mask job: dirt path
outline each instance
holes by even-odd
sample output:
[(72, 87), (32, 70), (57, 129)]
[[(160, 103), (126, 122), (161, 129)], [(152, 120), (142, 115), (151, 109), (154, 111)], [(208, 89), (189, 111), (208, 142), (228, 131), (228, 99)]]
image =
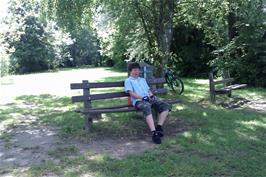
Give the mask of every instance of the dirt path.
[(229, 101), (230, 102), (222, 103), (222, 105), (223, 107), (231, 109), (239, 109), (246, 108), (255, 111), (263, 113), (266, 113), (266, 99), (259, 99), (261, 98), (253, 99), (247, 99), (239, 97), (234, 97), (233, 100)]
[[(92, 159), (98, 155), (106, 155), (115, 159), (122, 159), (131, 154), (137, 154), (154, 148), (158, 145), (152, 144), (150, 135), (146, 135), (133, 138), (124, 137), (124, 139), (115, 138), (111, 139), (97, 139), (87, 143), (82, 142), (76, 139), (63, 139), (58, 136), (58, 127), (41, 124), (36, 116), (30, 115), (22, 115), (16, 117), (16, 121), (11, 124), (3, 125), (0, 129), (0, 176), (13, 176), (12, 168), (21, 171), (28, 169), (30, 167), (43, 164), (46, 162), (51, 162), (55, 164), (59, 164), (61, 159), (60, 156), (83, 156), (88, 159)], [(179, 126), (170, 127), (167, 137), (174, 136), (179, 132), (184, 132), (188, 127), (184, 126), (183, 122), (180, 120)], [(12, 105), (26, 110), (31, 109), (36, 109), (33, 104), (23, 102), (21, 103), (13, 103)]]

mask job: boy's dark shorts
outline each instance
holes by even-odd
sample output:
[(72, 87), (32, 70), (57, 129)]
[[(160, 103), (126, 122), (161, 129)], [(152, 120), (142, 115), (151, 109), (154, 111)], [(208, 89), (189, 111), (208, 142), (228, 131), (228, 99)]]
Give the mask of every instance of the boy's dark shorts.
[(166, 111), (171, 111), (171, 105), (166, 102), (159, 100), (157, 100), (153, 102), (152, 103), (143, 101), (137, 101), (135, 104), (135, 106), (137, 110), (141, 110), (143, 112), (144, 116), (145, 117), (151, 114), (152, 112), (152, 108), (153, 108), (158, 112), (160, 113)]

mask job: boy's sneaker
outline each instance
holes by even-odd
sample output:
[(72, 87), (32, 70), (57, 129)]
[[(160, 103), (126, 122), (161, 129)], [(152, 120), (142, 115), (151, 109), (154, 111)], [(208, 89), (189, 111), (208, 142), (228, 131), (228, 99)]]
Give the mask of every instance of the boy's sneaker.
[(164, 136), (164, 133), (162, 127), (159, 125), (157, 125), (156, 128), (156, 130), (159, 136), (162, 137)]
[(161, 144), (161, 140), (159, 134), (155, 131), (154, 130), (152, 137), (152, 141), (156, 144)]

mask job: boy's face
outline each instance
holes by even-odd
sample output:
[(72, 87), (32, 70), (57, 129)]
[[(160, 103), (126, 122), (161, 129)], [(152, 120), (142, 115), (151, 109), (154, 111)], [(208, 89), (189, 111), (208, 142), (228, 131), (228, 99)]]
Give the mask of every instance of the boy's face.
[(133, 68), (130, 73), (131, 76), (134, 77), (138, 77), (140, 72), (139, 68)]

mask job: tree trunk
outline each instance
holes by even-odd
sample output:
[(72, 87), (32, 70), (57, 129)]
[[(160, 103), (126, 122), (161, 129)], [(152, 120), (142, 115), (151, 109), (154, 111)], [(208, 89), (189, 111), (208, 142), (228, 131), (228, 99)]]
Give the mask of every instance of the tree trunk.
[(227, 17), (228, 25), (228, 33), (229, 41), (232, 41), (237, 34), (237, 30), (235, 26), (237, 19), (234, 8), (232, 6), (233, 2), (231, 1), (229, 1), (229, 12)]
[[(156, 67), (155, 72), (155, 77), (162, 77), (164, 68), (167, 64), (170, 57), (170, 48), (172, 39), (173, 31), (174, 3), (178, 1), (170, 0), (152, 0), (151, 4), (152, 18), (147, 20), (145, 17), (145, 10), (142, 9), (139, 0), (133, 0), (138, 15), (141, 20), (142, 25), (145, 32), (145, 35), (147, 39), (149, 48), (149, 54), (154, 60), (153, 65)], [(155, 29), (149, 29), (153, 27)]]
[(169, 0), (167, 1), (163, 0), (159, 0), (158, 5), (159, 10), (157, 27), (155, 27), (155, 34), (158, 47), (157, 62), (155, 63), (157, 67), (157, 69), (155, 75), (158, 77), (162, 77), (164, 68), (167, 64), (170, 57), (170, 48), (172, 40), (173, 30), (173, 25), (174, 5), (174, 0)]

